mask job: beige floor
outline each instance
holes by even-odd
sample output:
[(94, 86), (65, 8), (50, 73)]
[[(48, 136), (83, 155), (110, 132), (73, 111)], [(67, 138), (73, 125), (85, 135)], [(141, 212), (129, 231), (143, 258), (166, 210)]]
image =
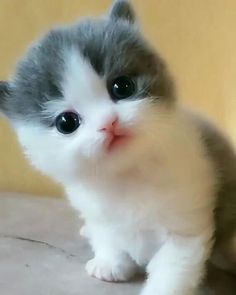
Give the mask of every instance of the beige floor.
[(22, 196), (18, 196), (11, 194), (0, 194), (0, 295), (105, 295), (123, 295), (127, 294), (132, 295), (137, 294), (141, 286), (139, 282), (135, 282), (127, 284), (113, 284), (102, 282), (88, 277), (84, 269), (84, 264), (92, 255), (86, 241), (79, 237), (78, 232), (80, 224), (72, 209), (68, 206), (66, 201), (61, 199), (51, 199)]

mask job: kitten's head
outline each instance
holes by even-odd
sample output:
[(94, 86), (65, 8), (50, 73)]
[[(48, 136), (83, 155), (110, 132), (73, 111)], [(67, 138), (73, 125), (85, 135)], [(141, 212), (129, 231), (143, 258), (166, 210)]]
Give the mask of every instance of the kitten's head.
[(5, 115), (10, 119), (16, 129), (19, 139), (31, 161), (37, 168), (59, 180), (70, 179), (94, 169), (100, 171), (111, 168), (125, 167), (145, 155), (145, 150), (152, 145), (154, 139), (153, 128), (161, 130), (165, 120), (175, 105), (175, 101), (172, 83), (169, 77), (162, 59), (156, 55), (140, 34), (133, 10), (128, 1), (122, 0), (115, 2), (108, 16), (97, 19), (85, 19), (71, 26), (57, 28), (51, 31), (32, 46), (26, 55), (18, 64), (15, 74), (10, 82), (0, 82), (0, 107)]

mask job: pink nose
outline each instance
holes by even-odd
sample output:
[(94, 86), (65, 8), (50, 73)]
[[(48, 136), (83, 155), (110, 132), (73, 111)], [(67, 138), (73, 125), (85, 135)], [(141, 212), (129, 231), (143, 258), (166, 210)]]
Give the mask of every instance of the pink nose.
[(116, 116), (114, 117), (107, 122), (103, 127), (98, 130), (101, 131), (109, 133), (115, 134), (117, 128), (119, 124), (119, 118)]

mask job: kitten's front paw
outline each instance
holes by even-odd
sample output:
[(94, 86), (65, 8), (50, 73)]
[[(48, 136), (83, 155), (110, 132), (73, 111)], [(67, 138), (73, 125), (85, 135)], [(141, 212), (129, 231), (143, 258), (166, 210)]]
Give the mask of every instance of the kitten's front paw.
[(86, 269), (89, 275), (98, 279), (101, 280), (109, 282), (119, 282), (126, 281), (135, 274), (135, 269), (136, 269), (133, 262), (128, 263), (125, 265), (117, 263), (107, 261), (96, 258), (89, 260), (86, 265)]

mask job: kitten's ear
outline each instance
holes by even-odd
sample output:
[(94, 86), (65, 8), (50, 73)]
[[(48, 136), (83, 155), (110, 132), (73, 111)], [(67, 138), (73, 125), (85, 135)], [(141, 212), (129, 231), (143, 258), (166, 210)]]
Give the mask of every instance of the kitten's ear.
[(127, 21), (131, 23), (135, 23), (136, 19), (136, 17), (132, 6), (129, 1), (130, 0), (115, 0), (109, 14), (110, 18), (115, 20), (120, 19), (126, 20)]
[(4, 81), (0, 81), (0, 112), (4, 112), (4, 103), (7, 98), (7, 97), (10, 93), (10, 86), (8, 82)]

